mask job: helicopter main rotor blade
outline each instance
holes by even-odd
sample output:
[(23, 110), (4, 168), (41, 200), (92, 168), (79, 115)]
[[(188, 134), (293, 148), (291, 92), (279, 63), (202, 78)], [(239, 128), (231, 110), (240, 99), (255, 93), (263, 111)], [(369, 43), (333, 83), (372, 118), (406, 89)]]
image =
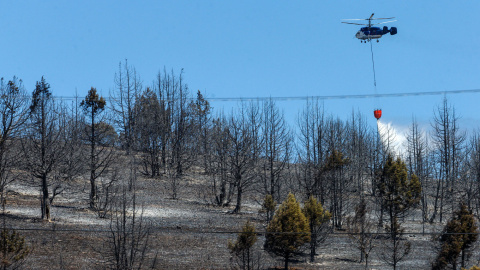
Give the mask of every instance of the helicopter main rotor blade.
[(389, 19), (393, 19), (396, 17), (391, 17), (389, 18), (376, 18), (360, 19), (341, 19), (344, 20), (354, 20), (352, 21), (361, 20), (368, 20), (366, 21), (375, 20), (384, 20)]
[(347, 24), (360, 25), (369, 25), (367, 24), (361, 24), (357, 23), (345, 22), (340, 22), (343, 23)]
[(392, 21), (382, 22), (373, 24), (371, 25), (375, 25), (388, 23), (397, 21), (398, 20), (394, 20)]

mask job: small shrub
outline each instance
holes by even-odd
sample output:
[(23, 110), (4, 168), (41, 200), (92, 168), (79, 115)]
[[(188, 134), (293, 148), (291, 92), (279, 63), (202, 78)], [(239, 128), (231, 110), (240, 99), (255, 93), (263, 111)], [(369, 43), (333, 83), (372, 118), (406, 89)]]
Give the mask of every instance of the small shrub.
[(0, 234), (0, 253), (1, 259), (0, 264), (2, 269), (15, 269), (21, 266), (25, 259), (28, 255), (30, 253), (30, 249), (26, 243), (24, 237), (19, 234), (14, 230), (3, 229)]

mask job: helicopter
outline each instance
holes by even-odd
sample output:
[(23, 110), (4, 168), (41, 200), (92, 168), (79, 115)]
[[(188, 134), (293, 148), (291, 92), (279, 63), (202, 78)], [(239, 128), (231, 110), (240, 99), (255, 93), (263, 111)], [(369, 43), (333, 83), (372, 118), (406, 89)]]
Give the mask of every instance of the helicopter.
[(374, 12), (370, 17), (366, 19), (344, 19), (347, 20), (365, 20), (369, 22), (366, 24), (350, 22), (342, 22), (342, 23), (358, 25), (366, 25), (366, 27), (362, 27), (355, 35), (356, 38), (360, 39), (360, 41), (366, 43), (368, 40), (369, 42), (373, 39), (376, 39), (379, 43), (379, 38), (388, 33), (392, 35), (397, 34), (397, 28), (392, 26), (389, 30), (387, 26), (382, 27), (384, 28), (376, 27), (372, 27), (372, 25), (377, 25), (396, 21), (396, 20), (377, 23), (372, 23), (372, 20), (382, 20), (393, 19), (396, 17), (386, 18), (373, 18)]

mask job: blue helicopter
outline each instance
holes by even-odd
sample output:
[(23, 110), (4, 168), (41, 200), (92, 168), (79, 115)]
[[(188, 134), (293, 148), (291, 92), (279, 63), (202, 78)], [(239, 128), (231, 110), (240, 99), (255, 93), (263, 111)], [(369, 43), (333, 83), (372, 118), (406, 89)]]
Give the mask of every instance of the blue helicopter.
[(376, 27), (372, 27), (372, 25), (377, 25), (396, 21), (396, 20), (377, 23), (372, 23), (372, 20), (380, 20), (393, 19), (396, 17), (386, 18), (373, 18), (374, 12), (370, 17), (366, 19), (344, 19), (347, 20), (365, 20), (369, 22), (365, 24), (349, 22), (342, 22), (342, 23), (358, 25), (365, 25), (368, 27), (363, 27), (356, 33), (355, 37), (359, 39), (365, 43), (368, 41), (370, 42), (372, 39), (376, 39), (379, 43), (379, 38), (388, 33), (392, 35), (397, 34), (397, 28), (392, 26), (389, 30), (387, 26), (382, 27), (384, 28)]

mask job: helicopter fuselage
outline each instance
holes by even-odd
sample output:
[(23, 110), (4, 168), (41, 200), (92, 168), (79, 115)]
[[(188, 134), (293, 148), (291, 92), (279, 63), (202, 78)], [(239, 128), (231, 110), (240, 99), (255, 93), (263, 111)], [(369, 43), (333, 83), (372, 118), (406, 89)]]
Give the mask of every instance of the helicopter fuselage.
[(386, 34), (389, 33), (394, 36), (397, 32), (397, 31), (396, 27), (391, 27), (393, 28), (389, 29), (386, 26), (382, 28), (384, 29), (377, 27), (363, 27), (356, 33), (355, 37), (361, 40), (369, 40), (382, 38), (381, 37)]

